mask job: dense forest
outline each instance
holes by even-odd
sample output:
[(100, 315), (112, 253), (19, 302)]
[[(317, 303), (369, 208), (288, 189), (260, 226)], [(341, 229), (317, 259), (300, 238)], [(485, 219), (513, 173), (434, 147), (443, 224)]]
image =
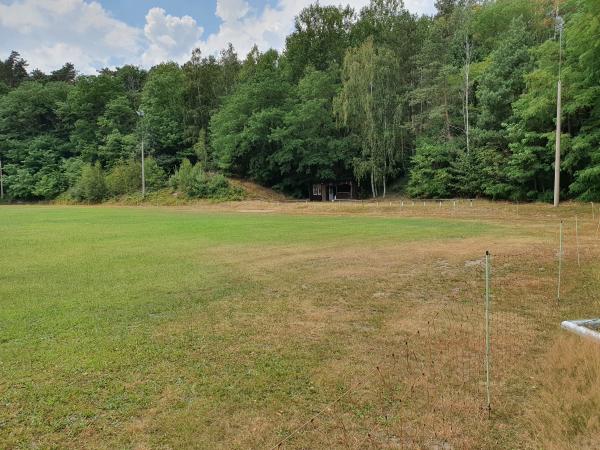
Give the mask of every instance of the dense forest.
[(197, 49), (183, 66), (169, 61), (147, 70), (132, 66), (101, 70), (97, 75), (80, 75), (70, 62), (50, 74), (31, 69), (16, 51), (0, 62), (0, 151), (5, 197), (15, 200), (45, 200), (64, 197), (89, 202), (140, 191), (140, 150), (143, 141), (147, 158), (144, 165), (148, 190), (169, 189), (195, 197), (236, 198), (242, 194), (230, 185), (227, 177), (246, 178), (296, 197), (306, 197), (313, 182), (354, 179), (365, 196), (384, 196), (390, 192), (403, 192), (416, 197), (482, 197), (517, 200), (548, 200), (552, 197), (558, 76), (562, 76), (562, 196), (584, 200), (600, 200), (600, 2), (596, 0), (438, 0), (436, 16), (416, 16), (407, 11), (400, 0), (374, 0), (359, 12), (347, 7), (311, 5), (299, 14), (282, 52), (253, 50), (241, 59), (230, 45), (218, 55), (203, 55)]

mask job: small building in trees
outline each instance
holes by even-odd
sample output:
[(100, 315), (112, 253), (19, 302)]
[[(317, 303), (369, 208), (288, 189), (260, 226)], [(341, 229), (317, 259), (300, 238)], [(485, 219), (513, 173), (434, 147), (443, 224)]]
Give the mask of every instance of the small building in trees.
[(326, 182), (316, 183), (312, 185), (310, 199), (312, 201), (330, 201), (351, 200), (357, 198), (357, 190), (354, 181), (343, 181), (341, 182)]

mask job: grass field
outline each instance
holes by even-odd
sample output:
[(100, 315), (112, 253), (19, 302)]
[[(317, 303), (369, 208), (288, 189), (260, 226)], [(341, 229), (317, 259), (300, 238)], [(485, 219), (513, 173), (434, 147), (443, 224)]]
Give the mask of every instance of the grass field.
[[(281, 448), (507, 448), (567, 447), (571, 439), (594, 448), (600, 429), (600, 358), (594, 345), (574, 355), (569, 349), (582, 346), (557, 328), (561, 320), (597, 316), (600, 267), (597, 216), (588, 205), (568, 205), (557, 212), (544, 205), (470, 204), (301, 204), (244, 202), (235, 204), (208, 204), (182, 208), (0, 206), (0, 448), (271, 448), (281, 443)], [(486, 410), (483, 368), (483, 255), (487, 249), (493, 254), (492, 412)], [(561, 303), (556, 302), (556, 258), (559, 216), (565, 218), (565, 255)], [(566, 353), (572, 362), (593, 361), (578, 373), (558, 363)], [(575, 393), (567, 399), (555, 399), (556, 388)], [(573, 221), (578, 216), (579, 265)]]

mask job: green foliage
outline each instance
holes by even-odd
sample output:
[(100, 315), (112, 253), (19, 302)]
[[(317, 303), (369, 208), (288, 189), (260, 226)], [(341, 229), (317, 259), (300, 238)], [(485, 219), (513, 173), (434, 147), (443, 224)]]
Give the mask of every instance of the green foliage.
[(310, 67), (323, 71), (334, 65), (340, 67), (343, 61), (346, 50), (350, 45), (350, 35), (354, 13), (350, 7), (332, 6), (322, 6), (318, 4), (313, 4), (302, 10), (295, 20), (294, 32), (286, 40), (286, 58), (284, 63), (291, 79), (297, 81), (304, 76), (306, 69)]
[(301, 196), (306, 194), (306, 187), (323, 180), (352, 179), (351, 161), (356, 147), (350, 138), (337, 127), (332, 112), (332, 102), (337, 92), (338, 82), (336, 75), (337, 67), (325, 72), (309, 69), (300, 81), (295, 95), (291, 100), (289, 109), (283, 118), (283, 124), (271, 132), (271, 139), (279, 144), (279, 150), (274, 153), (271, 160), (278, 169), (283, 180), (277, 186), (283, 190)]
[(169, 181), (171, 187), (177, 191), (182, 193), (191, 198), (198, 198), (222, 200), (241, 200), (244, 196), (244, 191), (240, 188), (232, 186), (228, 180), (223, 175), (206, 172), (201, 163), (193, 165), (188, 159), (184, 159), (178, 170), (174, 174)]
[(92, 203), (96, 203), (105, 199), (108, 192), (104, 172), (99, 162), (93, 165), (89, 164), (83, 166), (80, 178), (72, 189), (71, 195), (77, 200)]
[(47, 134), (43, 134), (37, 137), (25, 140), (21, 142), (12, 140), (4, 143), (8, 147), (4, 161), (7, 178), (6, 182), (8, 195), (15, 199), (22, 200), (45, 200), (52, 199), (67, 188), (67, 181), (64, 176), (62, 166), (64, 161), (63, 156), (68, 154), (64, 143), (56, 137)]
[(575, 12), (566, 29), (566, 37), (568, 44), (566, 53), (567, 65), (565, 72), (566, 83), (572, 90), (565, 103), (564, 109), (567, 115), (568, 125), (578, 131), (573, 137), (570, 150), (565, 159), (565, 167), (573, 173), (573, 181), (569, 188), (571, 193), (586, 201), (600, 201), (600, 187), (598, 174), (600, 173), (600, 49), (598, 45), (598, 38), (600, 31), (600, 2), (578, 0), (572, 2)]
[(125, 94), (124, 89), (120, 82), (111, 75), (101, 74), (102, 75), (80, 77), (69, 93), (67, 100), (62, 106), (60, 112), (61, 117), (66, 127), (70, 132), (69, 138), (74, 147), (76, 147), (84, 159), (89, 162), (100, 160), (103, 164), (108, 165), (119, 151), (115, 151), (108, 155), (102, 155), (102, 147), (106, 140), (106, 135), (111, 133), (112, 129), (107, 126), (107, 120), (117, 121), (120, 117), (114, 107), (115, 118), (104, 116), (109, 105), (113, 104), (116, 98)]
[(479, 140), (483, 144), (492, 144), (500, 149), (506, 149), (502, 126), (512, 116), (512, 105), (525, 90), (525, 76), (532, 68), (529, 50), (531, 43), (531, 38), (527, 31), (527, 26), (521, 17), (512, 22), (508, 31), (503, 34), (500, 45), (488, 57), (484, 73), (480, 76), (477, 97), (479, 105), (477, 120), (477, 125), (479, 129)]
[(184, 75), (182, 70), (176, 63), (165, 63), (154, 67), (150, 72), (142, 93), (141, 106), (144, 116), (139, 130), (144, 136), (158, 161), (159, 165), (168, 171), (175, 168), (177, 162), (181, 160), (181, 156), (187, 154), (184, 142)]
[(72, 88), (64, 83), (56, 82), (43, 84), (36, 82), (25, 82), (17, 88), (10, 91), (7, 95), (0, 97), (0, 142), (10, 139), (16, 139), (20, 140), (33, 138), (43, 133), (62, 135), (61, 124), (59, 110)]
[(488, 54), (503, 45), (504, 37), (503, 35), (515, 20), (521, 21), (526, 27), (525, 39), (540, 42), (553, 36), (552, 24), (548, 24), (550, 15), (554, 12), (555, 0), (503, 0), (488, 3), (483, 8), (478, 8), (472, 24), (473, 32), (478, 42), (479, 52), (483, 55)]
[(145, 178), (146, 190), (150, 192), (159, 190), (165, 187), (167, 183), (167, 177), (165, 172), (159, 164), (155, 158), (150, 157), (145, 159), (144, 164), (145, 174)]
[(377, 195), (378, 186), (383, 185), (383, 193), (385, 197), (386, 182), (393, 173), (397, 161), (398, 143), (402, 131), (397, 119), (400, 102), (399, 94), (395, 91), (398, 70), (397, 61), (391, 51), (384, 47), (377, 47), (371, 37), (362, 46), (348, 50), (342, 72), (342, 89), (334, 104), (334, 111), (344, 125), (355, 131), (361, 143), (361, 154), (354, 157), (353, 164), (355, 174), (358, 179), (370, 178), (371, 187), (373, 198)]
[(280, 148), (280, 144), (270, 138), (271, 130), (281, 126), (284, 117), (286, 100), (293, 89), (283, 76), (278, 67), (279, 55), (274, 50), (263, 54), (251, 54), (245, 63), (246, 79), (242, 79), (234, 93), (225, 99), (222, 107), (212, 118), (210, 128), (213, 148), (218, 168), (232, 174), (253, 179), (266, 184), (273, 183), (277, 178), (277, 173), (270, 156)]
[(11, 174), (10, 165), (5, 169), (8, 175), (5, 180), (8, 195), (13, 198), (22, 200), (26, 200), (34, 198), (32, 188), (35, 184), (34, 176), (31, 172), (23, 168), (14, 168), (14, 170)]
[(120, 196), (126, 194), (131, 194), (140, 191), (141, 187), (141, 168), (139, 168), (135, 161), (129, 161), (124, 163), (120, 163), (112, 167), (106, 176), (106, 183), (107, 191), (110, 196)]
[(56, 70), (52, 72), (48, 78), (51, 81), (59, 81), (69, 83), (71, 83), (75, 81), (77, 73), (76, 74), (75, 66), (71, 63), (67, 61), (61, 68)]
[(412, 160), (412, 169), (407, 190), (410, 195), (415, 197), (434, 198), (443, 198), (450, 197), (452, 193), (453, 178), (451, 168), (451, 163), (455, 150), (447, 145), (428, 142), (420, 142), (417, 147), (416, 153)]
[[(140, 192), (142, 184), (141, 179), (141, 165), (139, 161), (131, 160), (115, 164), (106, 176), (107, 193), (112, 197)], [(166, 177), (165, 173), (154, 158), (146, 158), (144, 162), (146, 190), (149, 192), (158, 190), (164, 187), (166, 182)]]
[(22, 58), (18, 52), (12, 51), (6, 60), (0, 60), (0, 81), (11, 88), (15, 88), (21, 83), (27, 80), (28, 76), (27, 69), (27, 62)]
[(83, 168), (85, 164), (81, 158), (73, 157), (74, 158), (63, 159), (61, 166), (61, 170), (63, 173), (67, 189), (68, 188), (72, 188), (77, 182), (82, 172)]
[(184, 158), (180, 166), (177, 170), (171, 177), (169, 180), (169, 183), (173, 189), (186, 194), (190, 192), (195, 181), (196, 176), (196, 172), (202, 170), (201, 166), (197, 165), (195, 166), (188, 160), (190, 159)]
[(230, 43), (228, 48), (222, 51), (218, 59), (213, 56), (203, 57), (199, 49), (195, 49), (190, 60), (182, 68), (184, 76), (184, 105), (185, 109), (184, 124), (184, 139), (186, 144), (194, 148), (194, 152), (197, 154), (196, 144), (203, 145), (202, 162), (208, 163), (208, 149), (206, 145), (206, 134), (212, 114), (220, 107), (224, 96), (232, 92), (237, 83), (241, 66), (237, 55)]
[(221, 200), (240, 200), (244, 198), (244, 192), (242, 188), (233, 187), (227, 179), (221, 174), (216, 174), (205, 172), (199, 172), (197, 177), (188, 195), (194, 198), (201, 198)]
[(211, 161), (210, 160), (209, 147), (208, 149), (206, 131), (203, 127), (199, 132), (197, 142), (193, 145), (194, 152), (198, 161), (202, 163), (206, 167), (208, 167)]

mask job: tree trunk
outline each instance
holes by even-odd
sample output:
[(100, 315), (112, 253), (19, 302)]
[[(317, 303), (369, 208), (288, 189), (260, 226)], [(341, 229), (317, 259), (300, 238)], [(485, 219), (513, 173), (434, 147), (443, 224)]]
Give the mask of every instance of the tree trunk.
[(372, 197), (375, 198), (376, 198), (375, 182), (374, 177), (374, 171), (372, 168), (371, 173), (371, 180)]
[(448, 103), (447, 96), (448, 96), (447, 89), (447, 85), (444, 91), (444, 100), (445, 120), (446, 130), (447, 140), (451, 140), (452, 136), (451, 135), (450, 127), (450, 123), (448, 107)]

